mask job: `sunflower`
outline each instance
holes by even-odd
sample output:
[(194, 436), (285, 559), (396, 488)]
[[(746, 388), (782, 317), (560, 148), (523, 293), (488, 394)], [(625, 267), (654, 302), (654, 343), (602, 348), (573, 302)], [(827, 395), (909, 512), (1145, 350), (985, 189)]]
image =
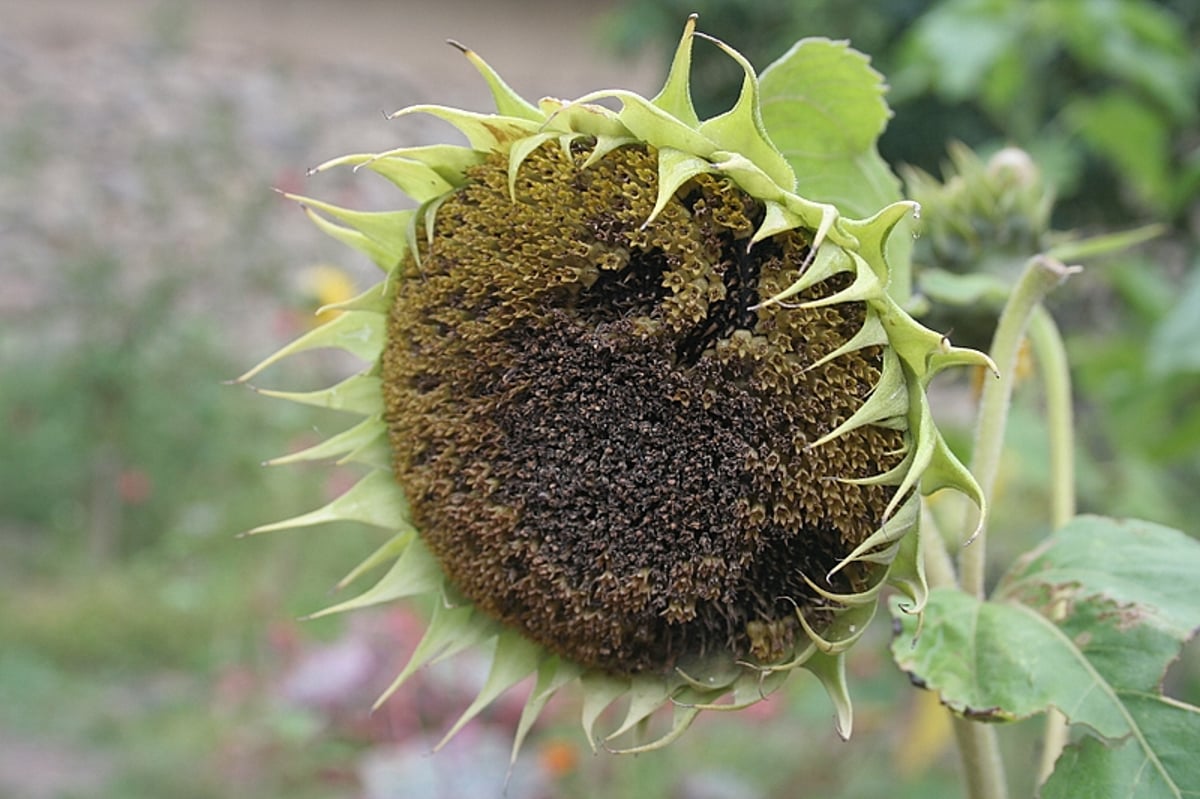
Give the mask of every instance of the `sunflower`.
[[(365, 464), (370, 474), (326, 507), (253, 532), (356, 519), (394, 534), (342, 582), (391, 564), (375, 586), (326, 614), (417, 595), (437, 597), (426, 633), (382, 701), (420, 667), (471, 647), (491, 647), (491, 670), (484, 686), (445, 739), (516, 682), (536, 675), (514, 741), (513, 755), (551, 695), (574, 684), (582, 694), (582, 723), (591, 744), (642, 752), (674, 740), (702, 710), (731, 710), (758, 702), (800, 666), (817, 675), (833, 699), (841, 735), (852, 728), (843, 655), (868, 626), (884, 584), (896, 585), (919, 613), (926, 593), (918, 528), (920, 493), (953, 486), (982, 503), (979, 489), (934, 428), (924, 388), (932, 374), (950, 364), (987, 362), (913, 321), (888, 295), (887, 238), (915, 205), (898, 202), (861, 221), (795, 194), (796, 174), (768, 138), (760, 117), (757, 75), (742, 55), (696, 30), (689, 18), (664, 87), (652, 100), (624, 90), (531, 104), (514, 93), (474, 52), (461, 48), (493, 91), (495, 115), (422, 104), (396, 113), (440, 116), (466, 135), (467, 146), (422, 146), (337, 158), (313, 171), (345, 166), (377, 171), (420, 205), (414, 210), (363, 213), (296, 196), (318, 227), (375, 259), (385, 277), (365, 294), (336, 306), (344, 313), (287, 346), (241, 378), (244, 382), (281, 357), (317, 347), (340, 347), (370, 362), (365, 371), (322, 391), (263, 394), (360, 414), (364, 420), (318, 445), (274, 462), (333, 458)], [(709, 39), (745, 70), (744, 89), (731, 111), (701, 122), (687, 87), (695, 38)]]

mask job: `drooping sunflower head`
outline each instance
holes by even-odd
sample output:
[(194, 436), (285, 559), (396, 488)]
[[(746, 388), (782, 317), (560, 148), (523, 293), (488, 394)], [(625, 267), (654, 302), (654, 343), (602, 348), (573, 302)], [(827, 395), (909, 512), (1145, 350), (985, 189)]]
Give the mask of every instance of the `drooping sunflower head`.
[[(284, 459), (340, 457), (372, 466), (372, 474), (328, 507), (259, 531), (351, 518), (390, 528), (396, 534), (348, 578), (390, 561), (392, 567), (375, 587), (329, 612), (419, 594), (440, 596), (428, 631), (396, 685), (421, 665), (471, 645), (494, 640), (492, 676), (453, 732), (507, 687), (536, 672), (517, 744), (551, 694), (570, 683), (583, 684), (583, 724), (592, 742), (604, 708), (628, 696), (623, 720), (604, 737), (612, 741), (667, 705), (675, 712), (663, 736), (631, 747), (640, 750), (669, 741), (702, 709), (739, 707), (759, 700), (795, 667), (806, 666), (830, 688), (844, 735), (851, 725), (842, 654), (864, 631), (884, 583), (898, 584), (918, 611), (925, 594), (917, 527), (920, 492), (952, 485), (978, 499), (979, 492), (933, 426), (923, 388), (932, 374), (947, 364), (984, 361), (912, 321), (887, 294), (886, 238), (912, 205), (899, 202), (862, 221), (793, 193), (797, 178), (762, 127), (756, 74), (739, 54), (716, 42), (746, 70), (742, 96), (728, 113), (701, 122), (692, 109), (687, 83), (695, 19), (689, 21), (663, 91), (652, 101), (622, 90), (532, 105), (518, 97), (472, 51), (465, 52), (491, 86), (498, 112), (487, 116), (435, 105), (399, 111), (438, 115), (466, 134), (467, 146), (438, 145), (343, 157), (317, 168), (351, 165), (379, 172), (422, 205), (414, 211), (363, 213), (299, 197), (319, 227), (372, 256), (387, 274), (379, 285), (341, 307), (345, 313), (270, 358), (242, 379), (289, 353), (321, 346), (342, 346), (371, 362), (365, 372), (322, 392), (269, 394), (361, 413), (366, 420), (310, 450)], [(620, 102), (620, 112), (593, 103), (606, 96)]]

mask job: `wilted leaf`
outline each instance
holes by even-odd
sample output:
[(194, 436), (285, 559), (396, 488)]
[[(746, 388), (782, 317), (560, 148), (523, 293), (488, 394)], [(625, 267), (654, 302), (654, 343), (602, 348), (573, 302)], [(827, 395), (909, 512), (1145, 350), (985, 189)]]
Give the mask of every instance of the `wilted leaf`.
[[(1048, 788), (1071, 784), (1071, 795), (1146, 797), (1189, 795), (1200, 782), (1200, 759), (1184, 753), (1200, 752), (1200, 709), (1161, 696), (1163, 673), (1200, 622), (1200, 543), (1177, 531), (1146, 522), (1080, 516), (1014, 565), (987, 602), (955, 590), (940, 589), (931, 593), (920, 638), (913, 642), (916, 620), (893, 610), (905, 631), (892, 645), (896, 661), (913, 679), (940, 693), (943, 702), (962, 714), (988, 720), (1021, 719), (1054, 707), (1116, 748), (1085, 742), (1063, 757)], [(1104, 792), (1078, 791), (1104, 774)]]

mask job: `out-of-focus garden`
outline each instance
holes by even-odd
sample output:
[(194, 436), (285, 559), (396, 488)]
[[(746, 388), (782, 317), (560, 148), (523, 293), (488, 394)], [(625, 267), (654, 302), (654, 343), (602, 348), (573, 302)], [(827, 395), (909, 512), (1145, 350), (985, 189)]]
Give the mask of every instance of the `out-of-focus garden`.
[[(329, 589), (382, 540), (379, 532), (347, 525), (238, 540), (236, 533), (316, 506), (347, 488), (354, 476), (319, 467), (263, 468), (261, 462), (345, 425), (335, 415), (268, 400), (224, 383), (312, 324), (314, 310), (366, 286), (373, 269), (324, 238), (273, 188), (318, 193), (351, 207), (382, 207), (392, 195), (384, 182), (348, 172), (305, 178), (305, 169), (329, 157), (449, 138), (449, 128), (413, 117), (385, 123), (378, 113), (429, 100), (485, 110), (488, 96), (471, 68), (440, 40), (453, 35), (485, 54), (524, 94), (572, 96), (613, 83), (652, 93), (687, 12), (763, 68), (803, 35), (849, 38), (888, 78), (895, 117), (880, 144), (884, 159), (941, 176), (950, 141), (962, 141), (986, 157), (1008, 144), (1028, 149), (1057, 193), (1051, 228), (1093, 234), (1163, 223), (1154, 241), (1092, 262), (1052, 303), (1066, 334), (1077, 392), (1081, 510), (1142, 517), (1200, 534), (1200, 6), (1190, 0), (732, 1), (586, 4), (458, 3), (138, 3), (0, 5), (0, 797), (453, 797), (502, 795), (521, 696), (487, 711), (436, 757), (427, 752), (477, 692), (487, 666), (465, 656), (419, 676), (373, 714), (369, 708), (403, 664), (419, 636), (422, 608), (387, 606), (342, 617), (298, 619), (330, 603)], [(884, 623), (850, 657), (858, 713), (851, 742), (837, 738), (828, 701), (814, 679), (800, 678), (747, 714), (707, 714), (672, 748), (634, 759), (592, 754), (567, 708), (551, 709), (533, 733), (507, 784), (509, 797), (626, 796), (707, 799), (802, 795), (847, 797), (957, 795), (957, 763), (943, 715), (891, 664)], [(1018, 390), (994, 527), (1021, 533), (992, 543), (1000, 565), (1044, 535), (1047, 470), (1036, 390)], [(730, 105), (741, 72), (698, 49), (696, 91), (702, 115)], [(325, 354), (282, 364), (261, 378), (268, 386), (322, 385), (356, 365)], [(1168, 674), (1168, 694), (1200, 701), (1200, 660), (1195, 647)], [(1014, 763), (1033, 759), (1040, 728), (1023, 722), (1001, 731)], [(948, 386), (950, 427), (969, 386)], [(1032, 791), (1032, 773), (1012, 774), (1016, 794)]]

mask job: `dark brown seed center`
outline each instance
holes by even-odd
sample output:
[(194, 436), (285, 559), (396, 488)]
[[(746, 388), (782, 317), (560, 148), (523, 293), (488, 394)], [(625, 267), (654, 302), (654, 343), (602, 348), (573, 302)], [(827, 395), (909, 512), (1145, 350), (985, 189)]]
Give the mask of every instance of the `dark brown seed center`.
[[(750, 307), (793, 281), (808, 251), (806, 233), (794, 230), (746, 248), (764, 210), (727, 180), (705, 174), (687, 183), (653, 222), (643, 227), (657, 197), (657, 154), (649, 147), (624, 146), (584, 169), (585, 148), (577, 142), (570, 157), (553, 143), (529, 156), (517, 177), (515, 203), (509, 193), (506, 157), (496, 156), (468, 173), (469, 183), (441, 205), (431, 246), (407, 270), (393, 306), (383, 367), (387, 415), (397, 478), (409, 497), (415, 522), (453, 584), (481, 609), (573, 661), (615, 673), (667, 670), (683, 659), (717, 652), (768, 662), (786, 656), (798, 635), (797, 609), (818, 624), (828, 610), (804, 580), (817, 580), (878, 526), (891, 489), (846, 485), (831, 478), (872, 476), (894, 465), (902, 433), (868, 426), (817, 449), (807, 446), (854, 413), (879, 377), (880, 353), (869, 349), (809, 368), (859, 330), (866, 310), (859, 303), (813, 310)], [(824, 297), (848, 284), (844, 274), (812, 288), (801, 299)], [(860, 588), (865, 570), (842, 571), (833, 590)]]

